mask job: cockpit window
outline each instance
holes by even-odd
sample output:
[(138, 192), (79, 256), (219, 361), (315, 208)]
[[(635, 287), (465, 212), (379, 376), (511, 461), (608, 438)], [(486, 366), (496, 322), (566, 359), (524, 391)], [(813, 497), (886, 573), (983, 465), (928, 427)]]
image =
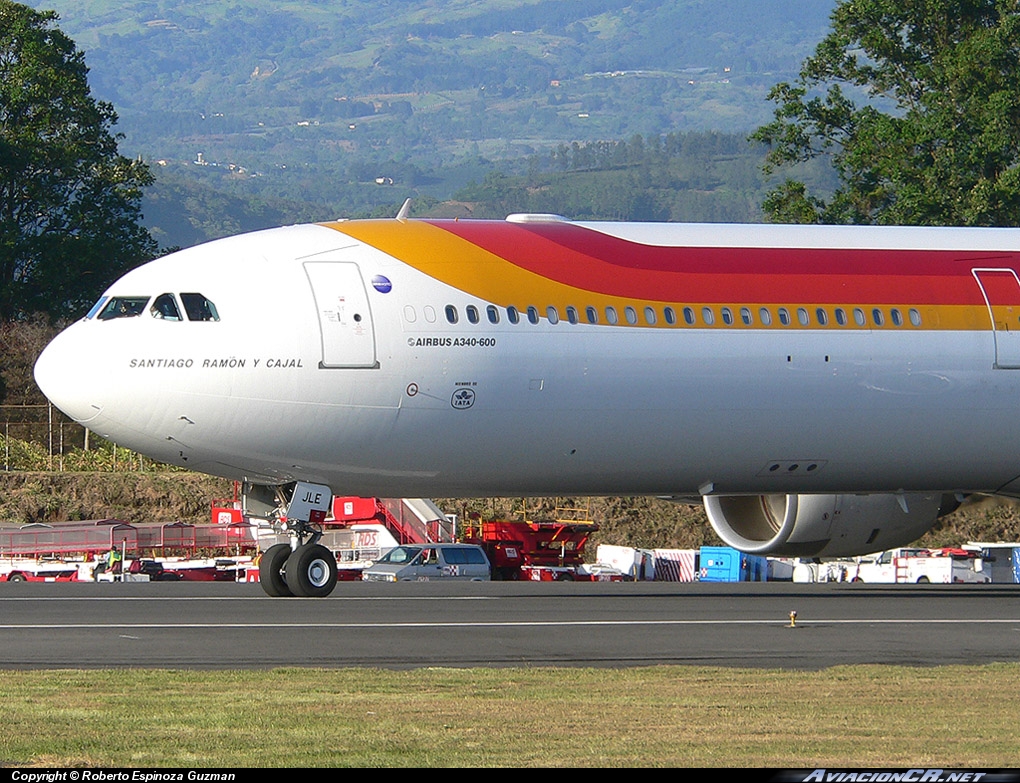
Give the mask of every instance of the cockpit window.
[(118, 318), (133, 317), (140, 315), (144, 310), (149, 299), (146, 295), (145, 297), (111, 297), (98, 316), (98, 320), (109, 320)]
[(151, 307), (150, 312), (153, 317), (171, 321), (181, 321), (182, 319), (175, 299), (173, 295), (169, 293), (165, 293), (155, 298)]
[(92, 307), (84, 318), (90, 319), (95, 317), (107, 300), (107, 296), (102, 296)]
[(180, 296), (189, 321), (219, 321), (220, 319), (215, 305), (203, 295), (199, 293), (182, 293)]

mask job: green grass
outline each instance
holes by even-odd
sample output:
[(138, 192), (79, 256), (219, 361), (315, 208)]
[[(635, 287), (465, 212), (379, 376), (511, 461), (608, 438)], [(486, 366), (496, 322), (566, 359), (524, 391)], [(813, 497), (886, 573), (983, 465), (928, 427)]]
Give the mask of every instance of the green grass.
[(0, 764), (49, 766), (198, 767), (267, 766), (723, 766), (753, 767), (874, 766), (1010, 767), (1020, 765), (1015, 727), (1020, 723), (1020, 701), (1014, 698), (1020, 678), (1020, 664), (920, 669), (874, 666), (839, 667), (813, 673), (690, 667), (610, 669), (429, 669), (406, 672), (357, 669), (199, 672), (129, 670), (0, 672), (6, 727), (0, 734)]

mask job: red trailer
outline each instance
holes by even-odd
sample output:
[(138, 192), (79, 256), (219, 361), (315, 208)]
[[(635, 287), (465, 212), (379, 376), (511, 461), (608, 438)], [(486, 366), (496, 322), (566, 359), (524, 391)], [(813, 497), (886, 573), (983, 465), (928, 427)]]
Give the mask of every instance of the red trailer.
[(598, 527), (592, 523), (557, 521), (490, 521), (470, 520), (464, 529), (463, 542), (483, 546), (492, 566), (492, 579), (500, 580), (569, 581), (588, 578), (577, 573), (577, 567), (582, 564), (584, 547), (589, 537)]

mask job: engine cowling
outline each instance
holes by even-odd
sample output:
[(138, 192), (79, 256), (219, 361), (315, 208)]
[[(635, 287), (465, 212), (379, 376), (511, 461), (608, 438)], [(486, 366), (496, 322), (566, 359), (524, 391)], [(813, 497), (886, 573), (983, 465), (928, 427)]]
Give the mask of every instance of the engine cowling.
[(804, 494), (798, 495), (776, 494), (752, 496), (705, 496), (703, 500), (709, 521), (717, 534), (726, 544), (747, 553), (800, 557), (843, 557), (870, 553), (907, 545), (930, 529), (944, 508), (944, 496), (939, 493), (910, 493), (904, 494), (855, 495), (851, 494), (823, 495)]

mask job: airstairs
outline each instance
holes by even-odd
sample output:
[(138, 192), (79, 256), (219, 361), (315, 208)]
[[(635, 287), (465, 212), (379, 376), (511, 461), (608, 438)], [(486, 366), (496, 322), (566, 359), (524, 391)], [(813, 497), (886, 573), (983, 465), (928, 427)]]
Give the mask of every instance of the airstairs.
[(376, 500), (377, 514), (382, 514), (382, 521), (400, 544), (446, 543), (454, 541), (456, 532), (455, 526), (431, 500), (424, 498), (381, 498)]

